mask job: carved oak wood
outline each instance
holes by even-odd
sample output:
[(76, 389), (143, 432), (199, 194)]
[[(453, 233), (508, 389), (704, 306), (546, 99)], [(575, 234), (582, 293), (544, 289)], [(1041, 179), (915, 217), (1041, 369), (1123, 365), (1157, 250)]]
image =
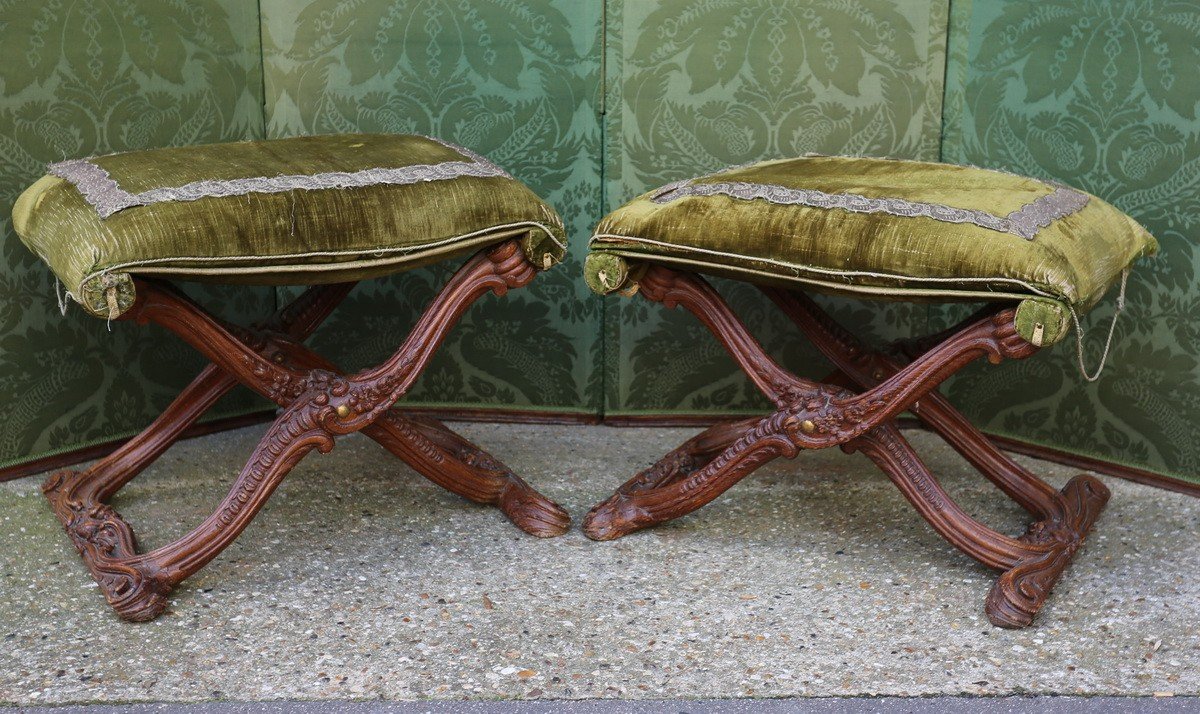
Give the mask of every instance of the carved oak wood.
[[(212, 361), (148, 429), (85, 471), (58, 471), (48, 478), (42, 489), (111, 606), (126, 620), (147, 621), (164, 611), (170, 591), (230, 545), (255, 516), (287, 473), (310, 451), (330, 452), (337, 436), (362, 431), (432, 481), (473, 501), (497, 505), (517, 526), (531, 534), (548, 537), (563, 534), (570, 523), (567, 513), (485, 452), (431, 418), (406, 416), (391, 409), (412, 385), (456, 321), (475, 300), (490, 291), (498, 295), (529, 283), (536, 273), (515, 240), (479, 252), (458, 270), (428, 307), (397, 351), (381, 365), (348, 376), (301, 343), (322, 322), (353, 287), (353, 283), (314, 287), (261, 326), (242, 328), (222, 323), (166, 283), (138, 279), (136, 305), (122, 318), (157, 323), (174, 332)], [(260, 442), (216, 511), (180, 540), (141, 554), (131, 527), (106, 501), (168, 448), (189, 425), (239, 382), (273, 401), (283, 409)]]
[[(985, 611), (993, 625), (1012, 628), (1029, 626), (1107, 502), (1110, 491), (1097, 479), (1087, 474), (1074, 477), (1060, 493), (1000, 451), (936, 390), (945, 379), (974, 360), (985, 358), (992, 362), (1030, 357), (1038, 349), (1015, 332), (1014, 309), (991, 305), (955, 327), (933, 336), (895, 343), (888, 354), (870, 351), (803, 293), (776, 288), (762, 289), (838, 369), (819, 383), (791, 375), (770, 358), (718, 293), (700, 276), (652, 264), (640, 281), (640, 294), (669, 307), (680, 305), (700, 318), (777, 410), (769, 415), (710, 427), (631, 479), (606, 500), (592, 508), (582, 524), (587, 535), (596, 540), (609, 540), (690, 513), (713, 499), (764, 464), (780, 456), (792, 458), (802, 450), (838, 446), (847, 452), (862, 452), (887, 475), (935, 531), (961, 551), (985, 565), (1003, 571), (986, 600)], [(942, 437), (988, 479), (1036, 518), (1023, 535), (1009, 537), (982, 524), (956, 505), (902, 435), (894, 419), (904, 411), (913, 413)]]

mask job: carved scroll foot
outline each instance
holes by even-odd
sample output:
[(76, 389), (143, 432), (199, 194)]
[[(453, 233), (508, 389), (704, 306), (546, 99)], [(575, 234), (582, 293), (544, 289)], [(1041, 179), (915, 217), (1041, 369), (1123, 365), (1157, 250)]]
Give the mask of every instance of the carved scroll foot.
[(656, 524), (658, 520), (645, 510), (637, 506), (628, 495), (618, 492), (591, 508), (584, 519), (582, 528), (586, 536), (591, 540), (602, 541), (614, 540), (629, 534)]
[(776, 457), (794, 458), (799, 448), (789, 439), (787, 429), (788, 413), (781, 411), (762, 419), (713, 427), (689, 441), (649, 469), (637, 475), (607, 499), (593, 507), (584, 519), (583, 530), (592, 540), (612, 540), (659, 523), (681, 517), (709, 503), (742, 479)]
[[(570, 527), (570, 516), (562, 507), (536, 490), (498, 459), (437, 420), (426, 417), (409, 417), (417, 432), (438, 449), (444, 459), (440, 469), (417, 468), (437, 484), (476, 502), (496, 505), (520, 530), (537, 537), (554, 537), (564, 534)], [(419, 467), (423, 465), (411, 459), (410, 466)]]
[(1022, 539), (1034, 544), (1049, 544), (1053, 546), (1050, 550), (1022, 561), (1001, 575), (989, 594), (984, 608), (988, 618), (993, 625), (1006, 628), (1022, 628), (1028, 626), (1046, 601), (1054, 586), (1080, 547), (1110, 497), (1110, 490), (1096, 478), (1086, 474), (1074, 477), (1061, 492), (1065, 513), (1062, 522), (1038, 521)]
[(563, 508), (534, 489), (499, 460), (436, 420), (392, 411), (385, 414), (364, 432), (432, 482), (473, 502), (497, 506), (520, 530), (538, 537), (551, 537), (562, 535), (570, 527), (570, 516)]
[(513, 473), (509, 482), (497, 500), (495, 505), (508, 517), (511, 522), (523, 531), (534, 536), (544, 538), (560, 536), (569, 529), (571, 521), (568, 512), (556, 503), (538, 492)]
[(136, 538), (131, 528), (115, 509), (98, 501), (72, 499), (72, 492), (89, 472), (60, 471), (52, 474), (42, 487), (53, 509), (109, 604), (123, 619), (142, 622), (154, 619), (166, 608), (168, 595), (172, 587), (138, 565), (129, 561), (137, 556)]
[(710, 463), (716, 455), (731, 445), (761, 419), (756, 417), (734, 422), (717, 424), (696, 435), (620, 486), (610, 498), (594, 506), (585, 517), (583, 528), (589, 538), (599, 541), (613, 540), (659, 522), (649, 513), (635, 504), (638, 494), (649, 494), (684, 480)]

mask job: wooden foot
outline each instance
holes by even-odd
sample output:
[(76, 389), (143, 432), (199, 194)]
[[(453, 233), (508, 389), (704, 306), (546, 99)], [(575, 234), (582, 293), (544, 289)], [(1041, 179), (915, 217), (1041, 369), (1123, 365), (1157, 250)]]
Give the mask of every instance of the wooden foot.
[[(313, 449), (328, 453), (338, 436), (366, 429), (391, 439), (401, 453), (423, 461), (427, 471), (465, 493), (492, 500), (529, 530), (549, 536), (566, 528), (565, 514), (492, 459), (439, 424), (407, 422), (390, 411), (427, 364), (448, 331), (472, 302), (490, 290), (498, 294), (530, 282), (536, 272), (513, 240), (478, 253), (457, 272), (422, 315), (412, 333), (385, 363), (350, 376), (316, 366), (288, 364), (300, 340), (321, 322), (350, 289), (350, 284), (312, 289), (263, 328), (250, 330), (224, 325), (169, 286), (152, 281), (138, 281), (138, 301), (125, 318), (156, 323), (172, 330), (213, 362), (147, 431), (86, 472), (58, 471), (42, 487), (52, 507), (113, 608), (125, 620), (150, 621), (165, 609), (168, 592), (223, 551), (244, 530), (288, 472)], [(104, 501), (168, 447), (186, 427), (235, 383), (239, 381), (284, 408), (258, 445), (218, 510), (182, 539), (140, 555), (132, 528)], [(420, 436), (407, 438), (397, 424)]]
[(522, 531), (538, 537), (552, 537), (564, 534), (570, 526), (570, 516), (563, 508), (534, 489), (501, 462), (436, 420), (425, 417), (406, 416), (393, 411), (373, 425), (366, 433), (386, 448), (399, 456), (425, 477), (452, 492), (478, 503), (495, 505)]
[[(862, 451), (884, 471), (927, 522), (951, 544), (985, 565), (1004, 571), (987, 601), (987, 617), (1000, 627), (1028, 626), (1109, 498), (1107, 488), (1091, 476), (1078, 476), (1060, 493), (1003, 454), (936, 391), (938, 384), (979, 357), (993, 362), (1030, 357), (1037, 349), (1016, 334), (1013, 308), (991, 307), (935, 338), (905, 342), (903, 359), (869, 351), (806, 296), (779, 289), (763, 289), (838, 369), (826, 381), (812, 382), (789, 374), (770, 359), (717, 293), (698, 276), (651, 265), (640, 280), (640, 294), (671, 307), (679, 304), (697, 316), (712, 332), (777, 410), (766, 418), (716, 427), (700, 434), (636, 476), (593, 509), (583, 522), (589, 538), (608, 540), (692, 512), (773, 458), (794, 456), (799, 450), (840, 446), (848, 452)], [(1001, 489), (1037, 519), (1020, 538), (1001, 534), (974, 520), (951, 499), (896, 428), (894, 419), (905, 410), (915, 413)]]
[(172, 587), (158, 581), (154, 574), (133, 564), (137, 556), (137, 541), (131, 528), (116, 511), (105, 503), (72, 499), (69, 493), (87, 480), (88, 473), (65, 470), (52, 474), (43, 485), (43, 491), (49, 499), (52, 510), (62, 523), (68, 535), (95, 579), (108, 603), (122, 618), (131, 621), (148, 621), (158, 616), (166, 606), (166, 596)]
[[(452, 492), (478, 503), (495, 505), (521, 530), (538, 537), (561, 536), (570, 526), (570, 517), (566, 510), (538, 492), (495, 458), (434, 419), (428, 417), (406, 416), (392, 409), (362, 431), (428, 479)], [(294, 368), (321, 369), (337, 374), (343, 374), (337, 366), (298, 342), (276, 333), (267, 333), (261, 337), (276, 350), (281, 362)]]
[[(584, 519), (583, 527), (586, 535), (593, 540), (611, 540), (665, 521), (680, 517), (705, 505), (764, 464), (780, 456), (793, 457), (798, 449), (787, 435), (785, 421), (778, 414), (758, 421), (748, 428), (739, 430), (739, 425), (720, 425), (701, 434), (670, 455), (655, 466), (664, 465), (660, 486), (639, 475), (605, 501), (593, 507)], [(709, 439), (713, 448), (731, 436), (734, 441), (710, 458), (698, 445)], [(672, 469), (671, 463), (682, 464), (682, 468)]]
[(1094, 476), (1082, 474), (1073, 478), (1061, 492), (1064, 510), (1061, 520), (1036, 522), (1025, 537), (1028, 541), (1048, 544), (1049, 548), (1044, 553), (1026, 558), (1002, 574), (988, 595), (985, 606), (986, 615), (993, 625), (1006, 628), (1022, 628), (1030, 625), (1044, 604), (1061, 575), (1085, 539), (1110, 497), (1110, 490)]

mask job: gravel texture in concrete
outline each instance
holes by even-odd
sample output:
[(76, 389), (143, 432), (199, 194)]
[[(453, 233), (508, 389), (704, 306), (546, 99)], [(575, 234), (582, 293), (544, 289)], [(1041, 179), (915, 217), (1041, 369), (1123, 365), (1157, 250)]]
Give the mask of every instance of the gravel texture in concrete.
[[(168, 613), (150, 624), (124, 624), (111, 613), (40, 495), (38, 478), (0, 485), (0, 702), (24, 704), (229, 700), (712, 698), (820, 696), (1200, 693), (1200, 500), (1111, 479), (1111, 504), (1035, 626), (1019, 632), (992, 628), (981, 610), (995, 574), (953, 550), (925, 525), (889, 482), (864, 457), (828, 450), (774, 463), (695, 515), (618, 541), (593, 544), (576, 529), (561, 538), (540, 541), (516, 531), (496, 510), (463, 501), (420, 478), (367, 439), (345, 438), (330, 455), (305, 458), (238, 542), (174, 593)], [(462, 424), (458, 427), (578, 517), (626, 478), (696, 430), (560, 426)], [(211, 511), (263, 431), (253, 428), (183, 442), (123, 491), (115, 502), (149, 548), (179, 536)], [(932, 435), (908, 432), (915, 445), (967, 510), (1002, 530), (1021, 532), (1024, 515)], [(1074, 472), (1064, 467), (1021, 459), (1060, 487)]]
[(22, 710), (27, 714), (554, 714), (565, 711), (571, 714), (768, 714), (996, 714), (1022, 714), (1033, 711), (1043, 714), (1179, 714), (1200, 710), (1200, 699), (1193, 697), (1172, 697), (1168, 698), (1036, 696), (985, 698), (960, 696), (940, 696), (931, 698), (894, 698), (840, 697), (773, 699), (673, 700), (479, 701), (450, 701), (430, 700), (408, 702), (354, 701), (211, 702), (196, 704), (69, 705), (60, 707), (30, 707)]

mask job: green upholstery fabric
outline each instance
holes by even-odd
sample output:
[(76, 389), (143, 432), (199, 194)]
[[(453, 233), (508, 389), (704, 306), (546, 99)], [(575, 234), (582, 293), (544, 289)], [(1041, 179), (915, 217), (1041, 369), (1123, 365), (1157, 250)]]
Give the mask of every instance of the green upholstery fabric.
[[(1060, 186), (997, 171), (927, 162), (851, 157), (808, 157), (764, 162), (731, 169), (647, 193), (608, 215), (594, 231), (586, 278), (602, 294), (627, 287), (631, 270), (617, 265), (613, 259), (647, 259), (757, 282), (790, 283), (825, 291), (902, 298), (981, 300), (1040, 296), (1080, 311), (1090, 308), (1136, 258), (1156, 252), (1158, 244), (1138, 223), (1100, 199)], [(886, 204), (862, 199), (901, 199)], [(1063, 330), (1046, 328), (1059, 338)]]
[(347, 134), (173, 148), (124, 153), (56, 165), (18, 199), (13, 211), (14, 227), (25, 243), (49, 265), (77, 301), (94, 315), (112, 317), (128, 309), (135, 300), (131, 275), (169, 275), (184, 279), (274, 285), (351, 281), (396, 272), (520, 235), (528, 258), (541, 268), (562, 260), (566, 238), (558, 215), (525, 186), (480, 156), (437, 140), (413, 135)]

